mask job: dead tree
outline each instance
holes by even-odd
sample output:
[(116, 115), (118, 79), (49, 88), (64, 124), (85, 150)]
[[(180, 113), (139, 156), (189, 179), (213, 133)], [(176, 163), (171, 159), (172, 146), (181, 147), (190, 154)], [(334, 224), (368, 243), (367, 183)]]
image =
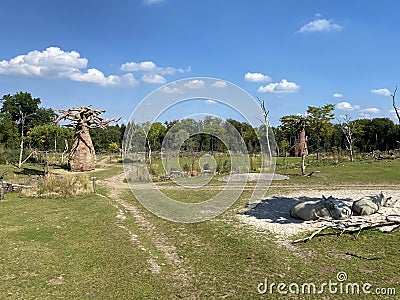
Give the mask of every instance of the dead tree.
[(58, 118), (54, 121), (56, 125), (63, 120), (69, 121), (70, 123), (63, 126), (70, 127), (75, 128), (74, 140), (68, 160), (68, 164), (71, 171), (81, 172), (86, 171), (94, 170), (96, 161), (95, 152), (89, 130), (91, 128), (101, 128), (105, 129), (111, 122), (117, 122), (120, 120), (115, 118), (106, 120), (98, 116), (106, 110), (99, 110), (84, 106), (80, 107), (72, 108), (65, 110), (57, 110), (60, 114)]
[(301, 163), (301, 167), (302, 175), (305, 175), (305, 168), (306, 170), (305, 161), (305, 157), (308, 156), (307, 139), (305, 130), (306, 128), (307, 122), (306, 118), (302, 117), (296, 122), (296, 127), (298, 135), (298, 147), (300, 150), (302, 162)]
[(356, 140), (355, 140), (354, 136), (355, 126), (354, 122), (352, 122), (350, 116), (346, 115), (342, 117), (344, 121), (338, 120), (342, 131), (345, 136), (346, 140), (346, 147), (349, 152), (350, 157), (350, 161), (353, 162), (354, 160), (354, 144)]
[(399, 109), (397, 107), (396, 102), (396, 98), (395, 100), (397, 90), (397, 86), (396, 86), (395, 90), (392, 95), (391, 93), (392, 100), (392, 104), (395, 112), (398, 119), (400, 125), (400, 116)]
[(269, 111), (266, 110), (264, 101), (259, 99), (260, 106), (263, 112), (264, 122), (266, 130), (266, 137), (268, 150), (269, 160), (269, 168), (271, 168), (273, 162), (272, 161), (272, 157), (271, 146), (269, 136), (269, 118), (268, 120)]

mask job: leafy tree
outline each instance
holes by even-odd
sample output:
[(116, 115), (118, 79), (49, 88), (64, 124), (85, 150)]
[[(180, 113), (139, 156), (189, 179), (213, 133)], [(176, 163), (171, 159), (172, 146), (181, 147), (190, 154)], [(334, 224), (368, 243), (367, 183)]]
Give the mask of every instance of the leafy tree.
[(27, 131), (35, 125), (49, 124), (52, 120), (52, 116), (54, 119), (54, 113), (52, 110), (48, 109), (39, 108), (40, 98), (33, 98), (30, 93), (24, 92), (20, 92), (13, 95), (8, 94), (3, 96), (1, 100), (2, 106), (0, 112), (8, 114), (12, 117), (11, 118), (18, 126), (20, 134), (20, 151), (18, 167), (21, 168), (23, 162), (25, 162), (33, 153), (32, 151), (24, 161), (22, 160), (25, 138)]
[(281, 118), (282, 127), (287, 129), (294, 128), (296, 131), (297, 138), (293, 147), (294, 149), (295, 156), (301, 156), (302, 160), (301, 165), (301, 169), (302, 175), (305, 175), (305, 168), (306, 170), (305, 162), (305, 158), (308, 154), (307, 140), (306, 135), (306, 127), (308, 124), (308, 118), (306, 117), (295, 115), (291, 115), (289, 116), (285, 116)]
[(0, 112), (0, 144), (2, 144), (6, 147), (11, 149), (15, 149), (17, 147), (19, 138), (18, 127), (16, 123), (14, 122), (9, 114), (1, 114)]
[(92, 128), (90, 129), (90, 133), (94, 147), (96, 152), (105, 152), (109, 151), (109, 146), (110, 142), (114, 142), (118, 144), (120, 148), (121, 147), (124, 133), (126, 128), (124, 125), (124, 129), (122, 132), (122, 125), (121, 128), (119, 125), (109, 126), (104, 129), (102, 128)]
[(319, 154), (322, 140), (326, 142), (333, 132), (333, 125), (331, 121), (334, 117), (333, 109), (335, 108), (333, 104), (327, 104), (323, 106), (317, 107), (309, 106), (307, 110), (308, 127), (309, 137), (310, 135), (310, 140), (314, 146), (317, 154), (317, 161), (319, 158)]
[(119, 151), (119, 147), (118, 143), (114, 142), (111, 142), (109, 145), (109, 150), (111, 153), (115, 153)]
[(54, 150), (55, 152), (64, 150), (66, 142), (72, 144), (74, 133), (72, 129), (58, 126), (54, 125), (38, 125), (31, 129), (28, 133), (29, 140), (32, 147), (41, 151), (47, 151)]

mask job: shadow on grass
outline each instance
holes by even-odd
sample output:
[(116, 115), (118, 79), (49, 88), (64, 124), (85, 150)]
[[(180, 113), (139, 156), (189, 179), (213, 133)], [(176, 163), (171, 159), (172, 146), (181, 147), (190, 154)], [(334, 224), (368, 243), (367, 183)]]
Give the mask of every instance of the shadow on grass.
[(14, 174), (19, 175), (29, 175), (27, 176), (37, 175), (41, 176), (45, 175), (45, 172), (46, 171), (35, 168), (28, 167), (24, 167), (23, 169), (18, 171), (14, 171)]

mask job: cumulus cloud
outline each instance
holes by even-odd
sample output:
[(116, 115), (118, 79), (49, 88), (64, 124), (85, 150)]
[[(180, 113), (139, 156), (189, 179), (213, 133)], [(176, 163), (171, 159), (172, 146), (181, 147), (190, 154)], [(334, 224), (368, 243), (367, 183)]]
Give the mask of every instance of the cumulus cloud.
[(76, 51), (65, 51), (57, 47), (49, 47), (43, 51), (35, 50), (31, 51), (26, 54), (16, 56), (8, 61), (4, 60), (0, 61), (0, 74), (9, 75), (16, 75), (50, 79), (59, 78), (67, 78), (73, 81), (86, 82), (98, 84), (102, 86), (136, 85), (140, 82), (135, 77), (132, 72), (140, 72), (142, 82), (157, 84), (162, 84), (166, 82), (165, 75), (173, 75), (177, 73), (182, 73), (190, 71), (190, 67), (186, 69), (167, 67), (159, 67), (153, 61), (135, 62), (129, 62), (122, 65), (120, 69), (128, 73), (121, 75), (110, 75), (106, 76), (102, 71), (94, 68), (88, 68), (88, 59), (81, 57), (80, 53)]
[(332, 22), (331, 20), (323, 19), (317, 19), (306, 24), (300, 28), (299, 32), (303, 33), (306, 32), (313, 32), (332, 31), (339, 31), (343, 28), (341, 25), (333, 23)]
[(379, 95), (388, 96), (392, 95), (391, 94), (391, 92), (386, 88), (382, 88), (378, 89), (375, 89), (371, 90), (371, 93)]
[(202, 80), (198, 79), (194, 79), (189, 81), (184, 84), (185, 87), (191, 89), (200, 89), (205, 87), (205, 82)]
[(271, 83), (267, 85), (258, 87), (258, 92), (263, 93), (293, 93), (297, 92), (300, 88), (301, 87), (294, 82), (290, 82), (285, 79), (283, 79), (278, 83)]
[(216, 81), (212, 84), (211, 85), (212, 87), (219, 88), (223, 88), (227, 87), (227, 83), (224, 81)]
[(360, 112), (368, 114), (376, 114), (380, 113), (380, 110), (378, 108), (372, 107), (370, 108), (366, 108), (361, 110)]
[(155, 84), (164, 84), (166, 81), (166, 79), (162, 76), (158, 74), (147, 74), (143, 75), (142, 78), (141, 78), (143, 82)]
[(131, 85), (136, 85), (138, 82), (131, 73), (120, 76), (116, 75), (112, 75), (106, 76), (100, 71), (96, 69), (92, 68), (86, 71), (85, 73), (79, 72), (71, 74), (69, 78), (74, 81), (94, 83), (104, 86), (110, 86)]
[(269, 82), (273, 79), (269, 76), (261, 73), (253, 73), (247, 72), (244, 77), (244, 78), (246, 81), (255, 82)]
[(183, 94), (183, 92), (180, 88), (176, 87), (165, 86), (160, 90), (164, 93), (169, 94)]
[(337, 103), (336, 105), (336, 109), (341, 110), (354, 110), (353, 106), (348, 102), (344, 101), (344, 102)]
[(190, 67), (185, 69), (181, 68), (167, 67), (160, 67), (156, 65), (153, 61), (145, 61), (141, 62), (128, 62), (123, 64), (120, 69), (127, 72), (138, 72), (144, 75), (141, 78), (143, 82), (157, 84), (162, 84), (166, 82), (165, 75), (174, 75), (178, 73), (184, 73), (190, 71)]
[(333, 97), (338, 98), (343, 98), (344, 97), (343, 94), (338, 93), (334, 93), (333, 96)]
[(16, 56), (8, 61), (4, 60), (0, 61), (0, 74), (6, 74), (23, 75), (33, 77), (45, 77), (49, 78), (62, 77), (67, 77), (73, 73), (79, 72), (79, 69), (87, 68), (88, 60), (85, 58), (81, 58), (79, 53), (75, 51), (66, 52), (57, 47), (50, 47), (43, 51), (35, 50), (23, 55)]
[(113, 75), (105, 76), (100, 70), (93, 68), (87, 69), (88, 61), (86, 58), (82, 58), (77, 51), (73, 51), (67, 52), (57, 47), (49, 47), (43, 51), (33, 50), (26, 54), (17, 56), (7, 61), (3, 59), (0, 63), (0, 74), (8, 74), (50, 79), (59, 78), (67, 78), (73, 81), (86, 82), (98, 84), (104, 86), (131, 85), (135, 85), (139, 82), (129, 73), (121, 76), (117, 75)]
[(153, 61), (144, 61), (142, 62), (128, 62), (122, 65), (121, 68), (122, 71), (137, 72), (165, 75), (173, 75), (177, 73), (184, 73), (190, 71), (190, 67), (186, 69), (170, 67), (160, 67), (156, 65)]

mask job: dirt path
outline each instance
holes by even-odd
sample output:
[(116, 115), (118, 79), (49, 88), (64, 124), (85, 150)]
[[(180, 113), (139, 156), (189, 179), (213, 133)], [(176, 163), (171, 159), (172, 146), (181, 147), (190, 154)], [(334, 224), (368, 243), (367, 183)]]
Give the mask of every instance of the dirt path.
[[(126, 210), (130, 212), (134, 218), (134, 219), (140, 230), (162, 254), (169, 264), (173, 265), (175, 269), (173, 276), (174, 278), (180, 280), (180, 286), (186, 286), (189, 278), (186, 270), (183, 266), (183, 262), (182, 257), (180, 257), (175, 246), (162, 234), (161, 235), (156, 226), (142, 214), (138, 207), (131, 203), (125, 201), (122, 196), (129, 188), (128, 184), (123, 182), (125, 176), (123, 172), (114, 176), (108, 178), (102, 181), (109, 190), (108, 196), (114, 200)], [(152, 272), (155, 273), (160, 273), (162, 268), (157, 262), (157, 257), (150, 255), (148, 262)], [(124, 225), (120, 225), (120, 227), (128, 231), (131, 237), (131, 240), (143, 250), (143, 247), (137, 235), (129, 231)], [(120, 211), (119, 219), (123, 218)]]

